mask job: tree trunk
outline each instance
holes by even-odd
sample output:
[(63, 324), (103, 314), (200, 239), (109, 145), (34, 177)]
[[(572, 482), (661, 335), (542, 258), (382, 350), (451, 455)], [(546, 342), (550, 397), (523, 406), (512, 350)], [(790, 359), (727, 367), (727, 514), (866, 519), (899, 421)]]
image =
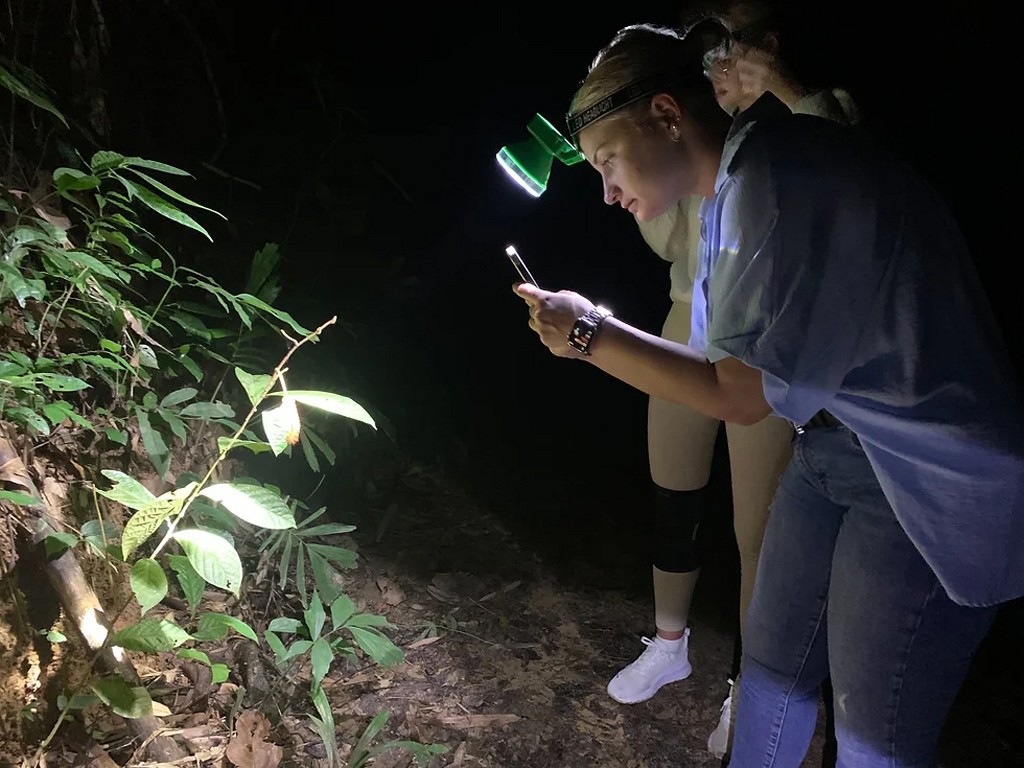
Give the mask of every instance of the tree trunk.
[[(132, 686), (139, 685), (139, 675), (123, 649), (104, 644), (111, 629), (106, 615), (73, 552), (70, 548), (58, 557), (45, 561), (45, 572), (60, 601), (66, 617), (91, 652), (101, 651), (98, 666), (105, 672), (119, 675)], [(162, 721), (154, 716), (124, 720), (129, 732), (142, 743), (149, 742), (144, 751), (148, 759), (168, 762), (187, 757), (186, 752), (171, 738), (164, 736), (153, 736), (164, 727)], [(6, 438), (0, 437), (0, 483), (11, 490), (17, 490), (39, 499), (43, 498), (14, 447)], [(59, 520), (46, 501), (41, 501), (38, 506), (21, 508), (30, 512), (31, 543), (35, 547), (50, 534), (57, 532), (54, 523)]]

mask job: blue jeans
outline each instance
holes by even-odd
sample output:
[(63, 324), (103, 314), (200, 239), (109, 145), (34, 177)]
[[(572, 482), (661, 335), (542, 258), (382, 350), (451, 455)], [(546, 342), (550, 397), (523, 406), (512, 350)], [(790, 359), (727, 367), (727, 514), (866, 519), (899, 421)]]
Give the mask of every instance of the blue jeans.
[(844, 428), (813, 428), (795, 438), (793, 459), (779, 484), (768, 523), (746, 626), (730, 768), (797, 768), (804, 758), (815, 728), (820, 686), (830, 672), (832, 680), (839, 768), (934, 768), (940, 730), (977, 649), (998, 609), (962, 607), (952, 602), (897, 521), (855, 436)]

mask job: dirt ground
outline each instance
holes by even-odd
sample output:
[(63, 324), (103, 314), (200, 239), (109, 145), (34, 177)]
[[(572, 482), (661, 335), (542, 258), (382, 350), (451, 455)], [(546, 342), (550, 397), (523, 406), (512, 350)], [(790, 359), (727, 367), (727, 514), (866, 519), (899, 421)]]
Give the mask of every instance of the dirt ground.
[[(374, 715), (387, 711), (389, 719), (372, 744), (401, 739), (446, 746), (425, 768), (718, 768), (720, 761), (706, 750), (706, 739), (717, 723), (733, 655), (732, 625), (715, 607), (723, 602), (710, 585), (723, 582), (708, 564), (691, 613), (691, 678), (665, 687), (651, 700), (635, 705), (620, 705), (605, 694), (606, 681), (641, 652), (640, 636), (651, 632), (651, 596), (621, 577), (613, 560), (582, 563), (566, 552), (557, 570), (468, 494), (429, 474), (411, 478), (400, 501), (365, 515), (355, 533), (329, 538), (359, 551), (358, 567), (344, 573), (344, 588), (362, 611), (383, 614), (394, 626), (386, 632), (406, 653), (406, 662), (387, 669), (366, 661), (336, 662), (324, 684), (331, 703), (343, 765)], [(155, 697), (169, 706), (168, 724), (190, 738), (195, 756), (172, 764), (218, 768), (326, 768), (323, 746), (308, 722), (308, 664), (275, 690), (269, 653), (256, 653), (252, 644), (233, 636), (209, 655), (233, 668), (229, 682), (212, 686), (200, 667), (172, 659), (139, 665)], [(946, 743), (944, 768), (1016, 768), (1024, 764), (1019, 736), (1023, 708), (1019, 699), (1020, 665), (1007, 666), (1005, 656), (989, 654), (960, 697)], [(146, 766), (119, 737), (124, 723), (102, 718), (91, 721), (89, 732), (69, 726), (50, 766)], [(253, 704), (245, 692), (278, 691), (260, 696), (268, 721), (267, 741), (282, 748), (270, 762), (229, 760), (226, 746), (239, 737), (241, 714)], [(392, 749), (374, 758), (374, 768), (411, 768), (416, 764), (407, 750)], [(269, 615), (256, 584), (240, 611), (261, 633), (261, 614)], [(92, 761), (81, 756), (91, 732), (117, 761)], [(204, 610), (239, 612), (225, 595), (208, 591)], [(804, 767), (818, 768), (823, 740), (821, 718)]]
[[(451, 751), (431, 765), (485, 768), (678, 768), (719, 766), (720, 761), (707, 751), (706, 740), (718, 721), (733, 651), (732, 635), (725, 629), (695, 615), (691, 629), (690, 659), (695, 670), (689, 679), (668, 686), (652, 699), (637, 705), (619, 705), (604, 690), (610, 677), (642, 651), (640, 636), (651, 631), (651, 607), (644, 597), (562, 581), (538, 558), (522, 549), (500, 523), (457, 492), (434, 492), (428, 509), (393, 518), (379, 544), (361, 544), (362, 566), (349, 586), (353, 596), (385, 615), (398, 627), (392, 636), (408, 648), (407, 666), (371, 672), (338, 682), (348, 702), (332, 691), (339, 712), (360, 718), (383, 708), (391, 711), (395, 736), (447, 744)], [(415, 642), (428, 622), (442, 629), (435, 640)], [(819, 734), (804, 765), (818, 766), (821, 742)]]

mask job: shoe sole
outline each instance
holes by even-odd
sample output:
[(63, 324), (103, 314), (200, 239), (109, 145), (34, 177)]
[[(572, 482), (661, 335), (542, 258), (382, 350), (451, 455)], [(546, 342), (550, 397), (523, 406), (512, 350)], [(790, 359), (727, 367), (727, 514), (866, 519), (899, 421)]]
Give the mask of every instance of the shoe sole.
[(621, 698), (617, 696), (609, 690), (607, 691), (609, 696), (614, 700), (623, 704), (631, 704), (640, 703), (651, 698), (663, 687), (668, 684), (686, 679), (692, 674), (692, 666), (688, 665), (682, 672), (673, 673), (659, 679), (656, 684), (644, 690), (638, 698), (629, 699)]

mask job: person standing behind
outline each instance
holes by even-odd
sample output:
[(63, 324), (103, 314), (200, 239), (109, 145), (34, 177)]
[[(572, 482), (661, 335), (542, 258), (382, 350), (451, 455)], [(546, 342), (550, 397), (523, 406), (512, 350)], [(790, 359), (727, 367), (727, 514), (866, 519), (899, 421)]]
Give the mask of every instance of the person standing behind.
[[(683, 405), (652, 397), (649, 401), (647, 430), (649, 465), (654, 488), (653, 575), (655, 638), (643, 638), (645, 653), (611, 679), (608, 695), (624, 704), (647, 700), (663, 685), (689, 676), (687, 617), (700, 570), (694, 539), (708, 503), (707, 485), (720, 422)], [(766, 0), (739, 0), (689, 14), (685, 28), (692, 29), (709, 17), (723, 25), (719, 33), (704, 31), (707, 49), (705, 73), (713, 84), (718, 105), (730, 116), (735, 116), (769, 90), (796, 112), (814, 114), (847, 124), (858, 123), (859, 113), (846, 91), (797, 82), (784, 44), (797, 36), (781, 6)], [(733, 523), (740, 563), (740, 587), (734, 665), (718, 725), (708, 738), (708, 750), (720, 759), (726, 755), (731, 721), (733, 685), (738, 673), (743, 621), (750, 600), (771, 499), (791, 452), (792, 426), (782, 418), (769, 417), (753, 425), (725, 424), (733, 507)], [(636, 222), (647, 245), (670, 265), (670, 308), (661, 331), (661, 337), (684, 344), (690, 340), (693, 284), (700, 244), (699, 196), (688, 196), (656, 219)], [(826, 766), (833, 743), (826, 745)]]

